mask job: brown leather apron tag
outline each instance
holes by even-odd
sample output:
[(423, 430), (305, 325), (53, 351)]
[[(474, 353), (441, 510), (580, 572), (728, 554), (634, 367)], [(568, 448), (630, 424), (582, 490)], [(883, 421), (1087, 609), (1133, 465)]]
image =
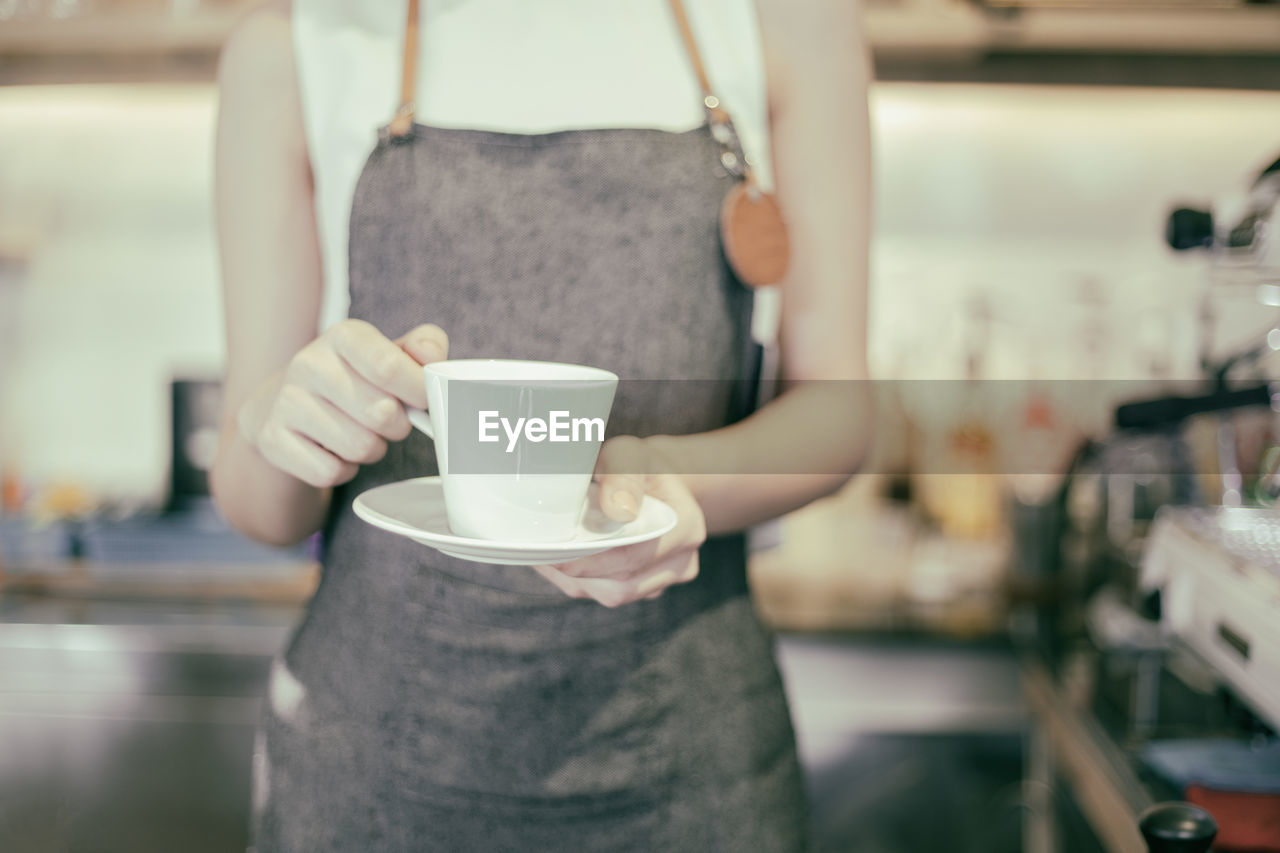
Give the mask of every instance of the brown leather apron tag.
[(730, 267), (742, 283), (752, 287), (759, 287), (779, 284), (786, 274), (790, 257), (790, 243), (786, 226), (779, 205), (773, 195), (762, 191), (751, 181), (738, 181), (730, 190), (722, 204), (720, 215), (720, 232), (725, 255)]
[(736, 180), (722, 204), (720, 215), (720, 236), (726, 260), (740, 282), (752, 288), (780, 284), (788, 268), (790, 248), (786, 225), (776, 198), (760, 189), (743, 151), (731, 118), (718, 97), (712, 93), (711, 85), (681, 0), (669, 0), (669, 4), (700, 86), (711, 135), (721, 148), (720, 164)]

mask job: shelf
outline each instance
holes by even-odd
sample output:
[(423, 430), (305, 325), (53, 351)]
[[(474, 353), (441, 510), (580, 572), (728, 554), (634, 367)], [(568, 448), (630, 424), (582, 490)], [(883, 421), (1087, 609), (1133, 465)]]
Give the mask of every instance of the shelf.
[(90, 15), (60, 19), (39, 18), (5, 22), (0, 28), (0, 55), (8, 61), (15, 55), (25, 56), (91, 54), (145, 54), (217, 52), (248, 4), (241, 3), (235, 6), (185, 15), (163, 15), (134, 12), (109, 15)]
[(20, 571), (0, 569), (0, 595), (19, 595), (84, 600), (153, 600), (170, 599), (223, 600), (230, 599), (287, 604), (306, 602), (314, 592), (319, 580), (319, 566), (313, 562), (301, 561), (295, 563), (249, 564), (148, 564), (131, 567), (116, 565), (93, 565), (81, 562), (39, 566), (23, 566)]
[(64, 83), (210, 81), (214, 76), (221, 47), (240, 18), (253, 6), (256, 0), (230, 0), (216, 5), (201, 5), (198, 10), (175, 13), (143, 3), (116, 4), (113, 10), (63, 18), (35, 17), (0, 22), (0, 85)]
[[(1225, 63), (1243, 62), (1246, 88), (1276, 88), (1274, 68), (1280, 42), (1280, 4), (1214, 5), (1173, 4), (1157, 8), (1130, 3), (1118, 8), (1092, 4), (1079, 8), (1055, 4), (983, 9), (961, 0), (905, 0), (869, 5), (865, 12), (866, 30), (879, 65), (891, 66), (888, 79), (903, 79), (904, 75), (893, 70), (903, 63), (916, 63), (908, 77), (950, 79), (949, 69), (973, 68), (992, 56), (1013, 56), (1214, 57)], [(220, 48), (240, 17), (256, 0), (229, 0), (185, 13), (168, 11), (166, 6), (140, 2), (117, 2), (106, 11), (59, 19), (27, 18), (0, 22), (0, 84), (213, 80)], [(1231, 73), (1210, 68), (1211, 77), (1232, 79)], [(1156, 70), (1152, 82), (1161, 82), (1162, 71)], [(1034, 67), (1022, 73), (1038, 76)]]
[(905, 7), (870, 7), (866, 14), (867, 34), (878, 56), (976, 56), (993, 52), (1086, 52), (1093, 53), (1274, 55), (1280, 42), (1280, 6), (1232, 8), (1110, 9), (1036, 8), (995, 15), (967, 5), (909, 4)]

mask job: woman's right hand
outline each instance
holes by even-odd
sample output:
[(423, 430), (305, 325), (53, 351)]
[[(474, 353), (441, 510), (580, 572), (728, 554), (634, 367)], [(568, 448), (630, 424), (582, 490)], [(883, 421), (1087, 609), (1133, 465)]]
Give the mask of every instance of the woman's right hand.
[(421, 365), (448, 358), (448, 337), (435, 325), (421, 325), (393, 342), (366, 321), (348, 319), (334, 325), (298, 352), (283, 369), (249, 398), (238, 412), (238, 427), (243, 435), (271, 465), (317, 488), (331, 487), (352, 480), (361, 464), (376, 462), (385, 454), (388, 440), (403, 440), (412, 430), (405, 411), (405, 404), (424, 409), (427, 403)]

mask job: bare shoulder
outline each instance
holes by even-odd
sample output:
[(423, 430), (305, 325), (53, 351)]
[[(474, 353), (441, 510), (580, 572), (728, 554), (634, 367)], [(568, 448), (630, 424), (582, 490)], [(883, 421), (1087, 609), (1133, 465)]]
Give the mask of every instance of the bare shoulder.
[(219, 122), (224, 129), (245, 140), (261, 143), (271, 139), (295, 156), (305, 157), (303, 118), (294, 56), (291, 17), (292, 0), (268, 0), (247, 13), (235, 26), (223, 47), (218, 70), (218, 84), (220, 101)]
[(225, 42), (220, 59), (218, 73), (219, 88), (224, 96), (267, 98), (296, 98), (297, 91), (291, 28), (291, 0), (268, 0), (247, 13), (235, 26)]
[(798, 55), (811, 54), (816, 47), (862, 42), (862, 4), (857, 0), (754, 0), (764, 38), (781, 53)]
[(863, 98), (871, 75), (869, 50), (863, 29), (861, 0), (754, 0), (759, 21), (768, 88), (768, 98), (772, 119), (805, 103), (818, 107), (823, 103), (856, 101)]

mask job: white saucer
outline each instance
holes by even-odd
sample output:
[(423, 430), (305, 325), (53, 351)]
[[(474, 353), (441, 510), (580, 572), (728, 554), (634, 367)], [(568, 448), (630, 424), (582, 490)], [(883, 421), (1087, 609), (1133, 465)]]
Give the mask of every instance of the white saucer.
[[(362, 493), (352, 503), (357, 516), (378, 528), (401, 535), (460, 559), (501, 565), (533, 565), (564, 562), (602, 552), (612, 548), (656, 539), (671, 530), (677, 522), (676, 513), (668, 504), (646, 495), (636, 520), (624, 524), (608, 521), (597, 509), (578, 529), (573, 538), (562, 542), (534, 543), (476, 539), (454, 535), (448, 526), (440, 477), (422, 477), (379, 486)], [(595, 507), (595, 484), (589, 499)]]

